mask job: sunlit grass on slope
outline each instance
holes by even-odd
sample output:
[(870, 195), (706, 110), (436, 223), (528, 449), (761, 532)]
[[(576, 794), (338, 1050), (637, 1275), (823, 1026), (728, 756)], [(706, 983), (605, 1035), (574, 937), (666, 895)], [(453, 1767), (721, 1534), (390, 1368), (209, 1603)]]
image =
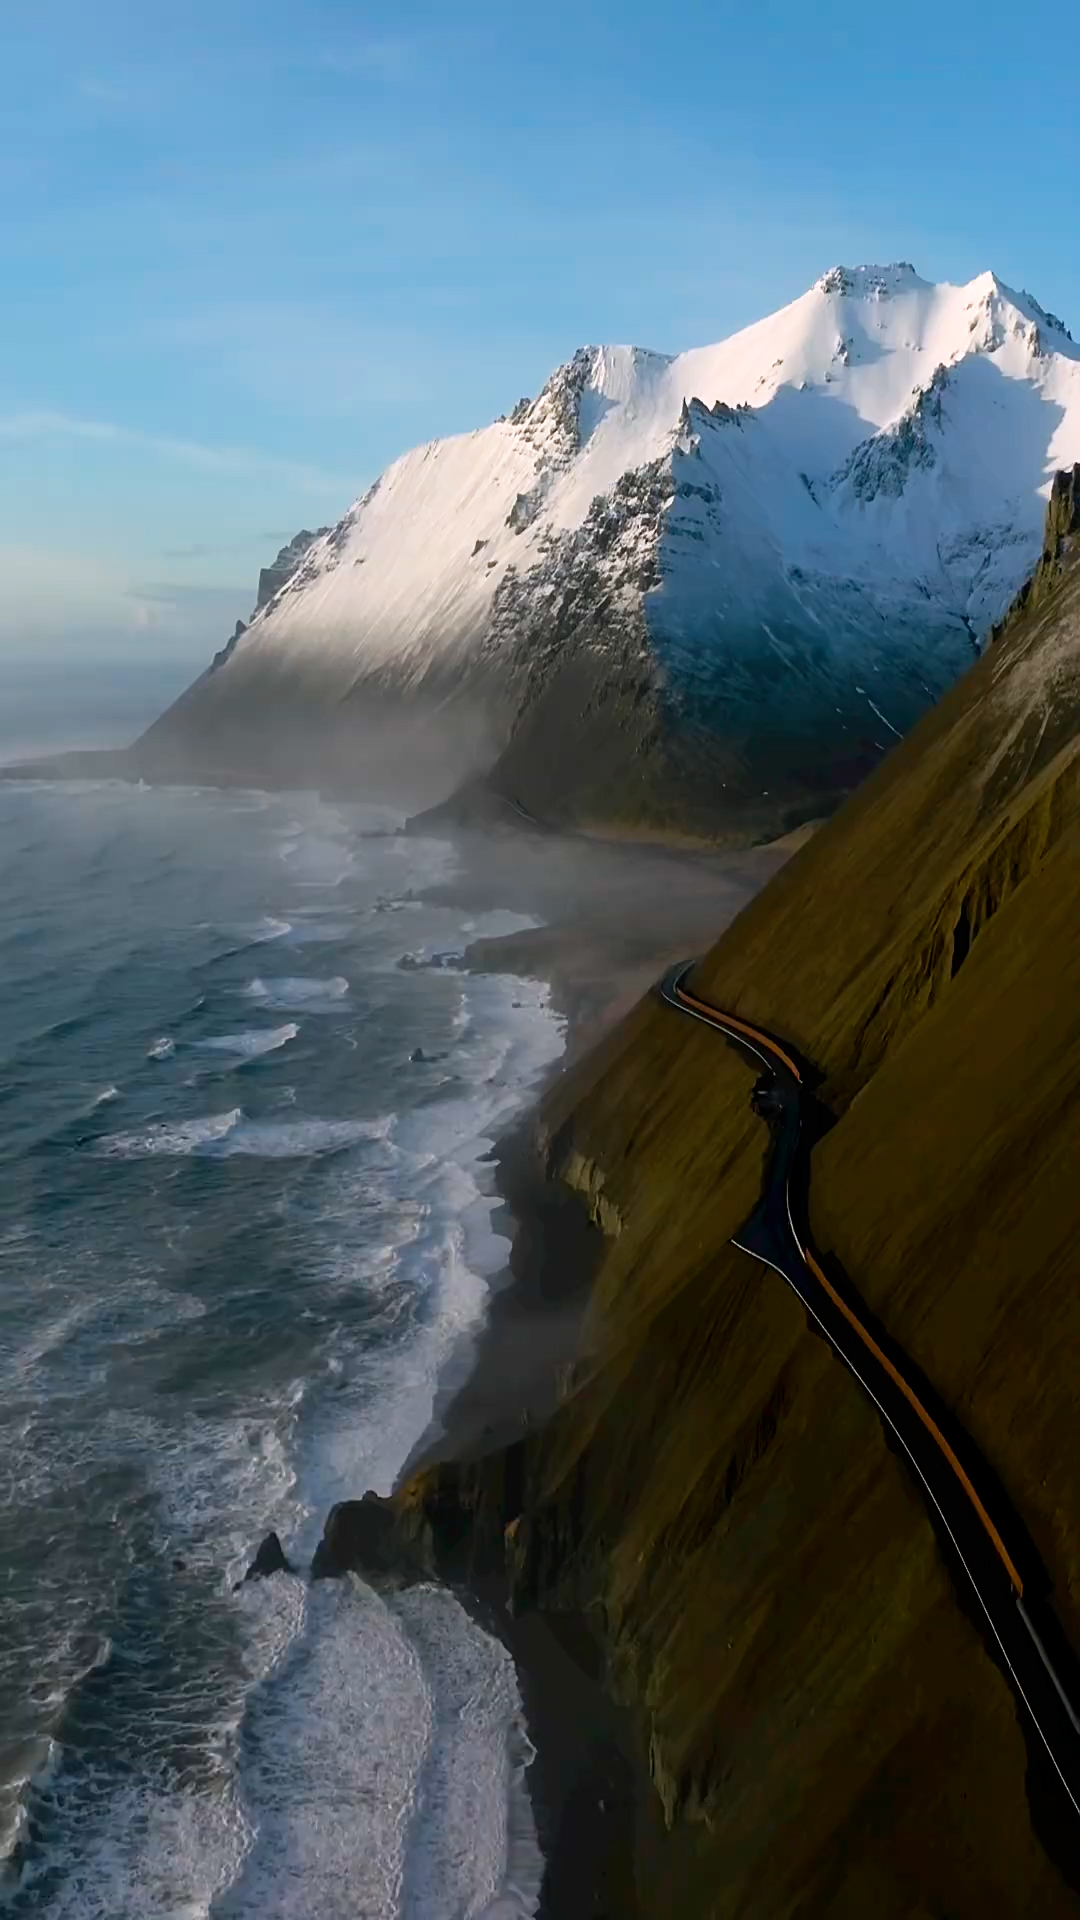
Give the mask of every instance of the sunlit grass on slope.
[[(1011, 1695), (963, 1607), (914, 1482), (890, 1451), (873, 1410), (778, 1279), (726, 1245), (759, 1191), (765, 1134), (747, 1106), (752, 1075), (722, 1044), (646, 1002), (550, 1095), (544, 1115), (551, 1164), (604, 1199), (610, 1237), (595, 1292), (591, 1375), (520, 1456), (441, 1476), (441, 1499), (464, 1501), (490, 1529), (518, 1515), (510, 1554), (518, 1604), (585, 1610), (606, 1650), (612, 1687), (637, 1710), (664, 1818), (643, 1817), (637, 1841), (641, 1910), (651, 1915), (1066, 1915), (1080, 1907), (1040, 1840), (1043, 1816)], [(736, 921), (697, 969), (697, 990), (789, 1036), (824, 1072), (822, 1096), (839, 1119), (812, 1155), (813, 1230), (974, 1438), (1027, 1527), (1049, 1572), (1060, 1621), (1080, 1649), (1080, 1454), (1076, 1451), (1080, 1112), (1080, 559), (1075, 488), (1055, 494), (1045, 565), (1032, 592), (976, 667)], [(432, 1481), (407, 1489), (407, 1504), (430, 1500)]]

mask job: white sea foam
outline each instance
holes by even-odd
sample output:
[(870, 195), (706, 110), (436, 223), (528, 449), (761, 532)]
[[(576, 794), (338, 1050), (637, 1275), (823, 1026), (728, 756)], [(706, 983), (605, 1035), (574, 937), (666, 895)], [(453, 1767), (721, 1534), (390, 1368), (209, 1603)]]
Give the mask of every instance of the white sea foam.
[(175, 1054), (176, 1048), (175, 1040), (168, 1036), (162, 1036), (152, 1043), (147, 1053), (147, 1058), (156, 1061), (163, 1061), (169, 1059)]
[(199, 1049), (233, 1055), (246, 1059), (256, 1058), (279, 1049), (297, 1037), (300, 1029), (297, 1023), (291, 1022), (276, 1028), (246, 1030), (233, 1034), (207, 1038), (196, 1043)]
[[(513, 1664), (503, 1647), (475, 1625), (448, 1593), (434, 1589), (381, 1598), (353, 1579), (307, 1590), (304, 1627), (249, 1705), (242, 1743), (241, 1791), (254, 1838), (236, 1883), (215, 1910), (222, 1916), (372, 1915), (374, 1920), (523, 1920), (537, 1911), (542, 1866), (526, 1783), (529, 1748)], [(340, 1390), (320, 1397), (316, 1423), (297, 1432), (297, 1490), (307, 1514), (288, 1546), (300, 1560), (311, 1550), (329, 1505), (371, 1487), (386, 1493), (430, 1420), (441, 1369), (483, 1314), (489, 1276), (505, 1259), (506, 1243), (490, 1226), (496, 1197), (487, 1152), (496, 1133), (562, 1048), (562, 1026), (549, 1012), (547, 989), (537, 983), (469, 977), (462, 987), (455, 1052), (468, 1092), (411, 1113), (392, 1127), (393, 1154), (372, 1173), (364, 1162), (344, 1161), (323, 1199), (307, 1251), (328, 1304), (336, 1289), (386, 1303), (385, 1341), (340, 1348), (330, 1367)], [(359, 1205), (372, 1205), (372, 1177), (390, 1238), (382, 1247), (358, 1242), (350, 1227)], [(425, 1303), (404, 1339), (392, 1337), (403, 1300)], [(356, 1806), (364, 1806), (364, 1844), (357, 1846)]]
[(184, 1156), (217, 1147), (242, 1120), (242, 1110), (238, 1107), (222, 1113), (176, 1122), (151, 1122), (141, 1129), (102, 1136), (96, 1143), (98, 1153), (121, 1158), (138, 1158), (156, 1156)]
[(373, 1120), (337, 1120), (310, 1118), (290, 1123), (246, 1120), (240, 1106), (226, 1111), (178, 1122), (151, 1121), (144, 1128), (102, 1136), (96, 1143), (96, 1150), (106, 1156), (129, 1159), (199, 1155), (215, 1157), (238, 1155), (266, 1158), (294, 1158), (342, 1151), (366, 1141), (386, 1139), (393, 1117)]
[(353, 1920), (359, 1913), (380, 1920), (399, 1920), (406, 1835), (417, 1781), (427, 1749), (433, 1717), (423, 1669), (409, 1636), (387, 1604), (359, 1582), (349, 1579), (308, 1589), (306, 1628), (265, 1689), (251, 1700), (242, 1751), (242, 1792), (255, 1839), (236, 1883), (220, 1904), (221, 1920), (258, 1915), (271, 1920), (306, 1920), (314, 1913), (331, 1920)]
[(304, 823), (290, 823), (279, 840), (278, 853), (290, 876), (299, 886), (339, 888), (356, 867), (351, 835), (341, 812), (336, 809), (324, 805)]
[[(429, 1590), (383, 1599), (354, 1579), (312, 1587), (287, 1575), (229, 1592), (262, 1532), (276, 1526), (295, 1565), (304, 1566), (332, 1499), (390, 1487), (430, 1419), (442, 1368), (480, 1321), (506, 1243), (491, 1227), (496, 1202), (488, 1148), (561, 1048), (561, 1031), (535, 983), (445, 975), (430, 987), (454, 1025), (447, 1068), (459, 1077), (452, 1096), (398, 1119), (301, 1118), (305, 1101), (297, 1049), (298, 1111), (223, 1112), (147, 1122), (99, 1140), (96, 1150), (118, 1159), (248, 1156), (325, 1159), (280, 1187), (285, 1218), (295, 1195), (303, 1258), (294, 1311), (322, 1329), (299, 1378), (246, 1388), (241, 1412), (211, 1400), (185, 1420), (171, 1394), (151, 1413), (120, 1401), (79, 1436), (57, 1433), (57, 1445), (86, 1447), (101, 1462), (136, 1457), (149, 1480), (167, 1544), (199, 1578), (214, 1578), (244, 1645), (244, 1673), (219, 1685), (198, 1780), (180, 1784), (148, 1755), (141, 1779), (77, 1785), (57, 1834), (68, 1875), (47, 1908), (55, 1920), (131, 1920), (149, 1913), (185, 1920), (232, 1915), (368, 1915), (370, 1920), (510, 1920), (534, 1913), (541, 1866), (524, 1778), (530, 1755), (512, 1663), (447, 1594)], [(151, 1366), (155, 1334), (176, 1310), (168, 1286), (150, 1314), (133, 1313), (131, 1275), (120, 1273), (83, 1364), (99, 1370), (103, 1355), (140, 1349)], [(444, 877), (453, 859), (443, 843), (377, 842), (370, 885), (388, 893)], [(251, 981), (248, 999), (303, 1014), (349, 1007), (347, 980), (292, 977)], [(295, 939), (345, 937), (345, 918), (295, 915), (262, 925), (261, 938), (278, 942), (278, 965)], [(460, 949), (467, 936), (530, 924), (517, 915), (463, 922), (449, 909), (430, 950)], [(311, 885), (334, 886), (342, 863), (328, 846), (307, 870)], [(249, 1029), (215, 1037), (209, 1051), (246, 1060)], [(177, 1219), (173, 1282), (199, 1236)], [(211, 1295), (183, 1301), (193, 1314), (217, 1310)], [(258, 1046), (293, 1029), (292, 1023), (261, 1030)], [(254, 1106), (266, 1075), (248, 1082)], [(87, 1337), (73, 1321), (61, 1341)]]
[(341, 1011), (347, 1004), (349, 981), (341, 976), (322, 979), (305, 976), (285, 976), (271, 979), (253, 978), (244, 990), (247, 997), (275, 1009), (301, 1009), (308, 1012)]
[(145, 1920), (152, 1914), (163, 1920), (204, 1920), (217, 1910), (216, 1899), (235, 1880), (252, 1840), (249, 1825), (229, 1778), (193, 1788), (165, 1775), (132, 1781), (121, 1790), (89, 1768), (81, 1796), (68, 1808), (62, 1860), (48, 1848), (38, 1865), (0, 1884), (0, 1905), (9, 1906), (27, 1895), (42, 1871), (59, 1866), (70, 1868), (46, 1896), (48, 1920)]
[[(305, 1920), (313, 1912), (332, 1920), (353, 1920), (357, 1913), (390, 1920), (522, 1919), (536, 1912), (542, 1865), (523, 1776), (531, 1751), (523, 1731), (513, 1662), (503, 1647), (475, 1625), (452, 1594), (428, 1586), (403, 1595), (379, 1596), (355, 1577), (307, 1589), (305, 1632), (251, 1708), (244, 1733), (243, 1793), (253, 1840), (236, 1883), (215, 1910), (223, 1920)], [(362, 1839), (357, 1830), (357, 1809), (363, 1808)]]
[(536, 1753), (526, 1735), (513, 1660), (505, 1647), (476, 1626), (449, 1591), (422, 1586), (391, 1601), (418, 1654), (432, 1699), (432, 1726), (409, 1828), (401, 1906), (402, 1920), (454, 1920), (465, 1914), (496, 1920), (521, 1920), (536, 1913), (544, 1868), (524, 1775)]
[(110, 1104), (121, 1097), (119, 1087), (111, 1085), (101, 1091), (94, 1099), (91, 1104), (94, 1109), (103, 1105)]
[(233, 1130), (223, 1139), (219, 1151), (225, 1155), (243, 1154), (264, 1158), (295, 1158), (339, 1152), (366, 1142), (386, 1139), (392, 1118), (371, 1121), (315, 1119), (299, 1120), (293, 1123), (263, 1122), (245, 1122)]

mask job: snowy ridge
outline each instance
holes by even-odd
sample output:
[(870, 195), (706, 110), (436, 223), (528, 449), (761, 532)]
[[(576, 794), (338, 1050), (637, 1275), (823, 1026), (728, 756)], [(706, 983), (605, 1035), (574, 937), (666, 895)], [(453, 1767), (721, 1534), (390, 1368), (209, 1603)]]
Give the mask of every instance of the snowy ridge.
[(504, 737), (512, 738), (515, 709), (538, 696), (538, 659), (566, 661), (572, 630), (587, 628), (593, 653), (604, 654), (604, 624), (582, 614), (610, 599), (620, 639), (612, 658), (647, 657), (650, 682), (672, 709), (700, 706), (702, 726), (728, 728), (742, 744), (755, 733), (755, 661), (786, 659), (792, 684), (767, 698), (790, 704), (797, 733), (809, 726), (811, 709), (842, 714), (837, 688), (871, 671), (893, 676), (897, 732), (954, 677), (1035, 564), (1052, 473), (1080, 457), (1080, 350), (1058, 319), (987, 272), (964, 286), (930, 284), (905, 264), (832, 270), (788, 307), (717, 344), (670, 356), (631, 347), (582, 347), (538, 394), (489, 427), (414, 449), (392, 464), (336, 527), (315, 542), (293, 576), (259, 613), (206, 689), (217, 701), (293, 677), (337, 700), (368, 682), (406, 695), (435, 680), (443, 689), (481, 669), (508, 690)]

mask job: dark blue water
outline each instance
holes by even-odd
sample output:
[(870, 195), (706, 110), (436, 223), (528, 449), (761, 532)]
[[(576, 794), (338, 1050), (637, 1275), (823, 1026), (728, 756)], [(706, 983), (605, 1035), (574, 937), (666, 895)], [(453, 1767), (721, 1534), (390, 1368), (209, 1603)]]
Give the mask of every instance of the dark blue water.
[(511, 1663), (445, 1593), (379, 1596), (355, 1580), (312, 1588), (299, 1576), (232, 1590), (261, 1534), (275, 1526), (299, 1567), (306, 1564), (331, 1501), (389, 1485), (429, 1419), (437, 1374), (462, 1332), (476, 1324), (504, 1248), (491, 1231), (490, 1143), (562, 1044), (539, 986), (420, 964), (517, 920), (428, 905), (416, 896), (455, 870), (450, 846), (399, 835), (390, 816), (289, 795), (0, 783), (0, 1903), (21, 1916), (339, 1915), (444, 1920), (533, 1912), (537, 1864), (521, 1770), (529, 1755)]

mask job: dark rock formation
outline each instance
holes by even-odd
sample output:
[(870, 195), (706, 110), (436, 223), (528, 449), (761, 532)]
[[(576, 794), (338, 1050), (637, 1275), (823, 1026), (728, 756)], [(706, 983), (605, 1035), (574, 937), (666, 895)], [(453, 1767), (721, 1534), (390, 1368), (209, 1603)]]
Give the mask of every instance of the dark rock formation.
[(211, 674), (216, 671), (230, 659), (240, 639), (247, 630), (247, 624), (238, 618), (233, 632), (226, 644), (213, 656), (209, 670)]
[(284, 546), (280, 549), (274, 563), (260, 570), (255, 612), (260, 611), (286, 585), (296, 572), (314, 541), (331, 531), (328, 527), (321, 527), (315, 531), (302, 529)]
[(352, 1570), (369, 1579), (413, 1582), (429, 1576), (431, 1568), (426, 1556), (399, 1531), (395, 1504), (368, 1490), (363, 1499), (338, 1503), (331, 1510), (312, 1562), (312, 1578), (334, 1577)]
[(1071, 468), (1059, 471), (1054, 477), (1046, 517), (1042, 552), (1038, 564), (1002, 620), (990, 631), (989, 644), (997, 643), (1023, 613), (1036, 610), (1056, 585), (1080, 528), (1080, 462)]
[[(256, 601), (252, 619), (293, 578), (310, 548), (317, 539), (329, 531), (325, 526), (314, 532), (304, 528), (288, 543), (280, 549), (273, 564), (260, 570)], [(248, 629), (248, 623), (238, 619), (233, 632), (226, 644), (213, 657), (207, 673), (214, 674), (230, 660), (240, 640)]]
[(265, 1536), (239, 1585), (255, 1579), (265, 1578), (278, 1572), (290, 1572), (295, 1571), (283, 1550), (277, 1531), (271, 1531)]

